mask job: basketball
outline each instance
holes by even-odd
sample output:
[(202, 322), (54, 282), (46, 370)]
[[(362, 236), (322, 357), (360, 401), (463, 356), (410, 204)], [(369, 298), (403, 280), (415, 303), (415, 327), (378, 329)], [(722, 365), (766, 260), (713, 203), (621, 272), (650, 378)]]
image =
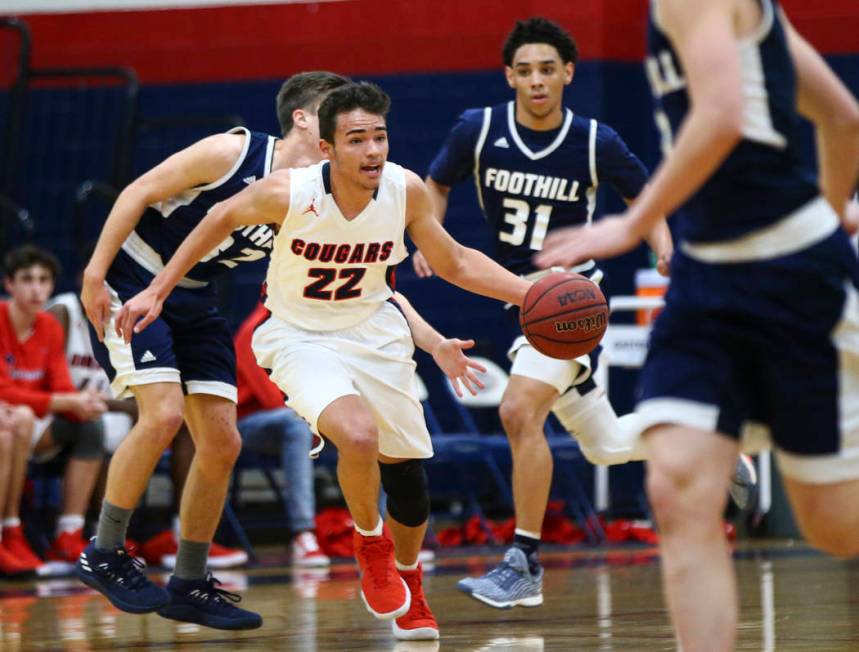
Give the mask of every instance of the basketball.
[(573, 359), (591, 352), (600, 342), (606, 330), (608, 322), (608, 306), (604, 295), (598, 286), (582, 275), (564, 272), (549, 274), (535, 283), (527, 293), (520, 312), (520, 324), (524, 335), (537, 350), (548, 356), (559, 359)]

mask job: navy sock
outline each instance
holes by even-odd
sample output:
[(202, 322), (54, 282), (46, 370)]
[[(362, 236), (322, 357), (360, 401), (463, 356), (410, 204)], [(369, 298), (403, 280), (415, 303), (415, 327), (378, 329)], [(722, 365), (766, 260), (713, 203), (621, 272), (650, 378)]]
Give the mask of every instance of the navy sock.
[(514, 539), (513, 546), (523, 551), (528, 561), (529, 571), (533, 574), (538, 573), (540, 566), (538, 559), (538, 553), (540, 540), (516, 532)]

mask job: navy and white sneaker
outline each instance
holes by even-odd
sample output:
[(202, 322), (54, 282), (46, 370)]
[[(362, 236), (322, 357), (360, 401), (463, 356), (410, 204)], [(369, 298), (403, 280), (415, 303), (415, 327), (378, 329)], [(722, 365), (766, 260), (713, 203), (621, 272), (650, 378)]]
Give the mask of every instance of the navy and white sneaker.
[(222, 584), (209, 573), (204, 579), (187, 580), (172, 576), (169, 581), (166, 588), (170, 598), (169, 603), (158, 611), (159, 616), (174, 620), (194, 623), (215, 629), (234, 630), (254, 629), (262, 626), (262, 618), (259, 614), (236, 607), (235, 603), (241, 602), (241, 596), (217, 587)]
[(457, 583), (457, 588), (478, 600), (496, 608), (510, 608), (516, 606), (532, 607), (541, 605), (543, 601), (542, 590), (543, 569), (541, 567), (536, 574), (531, 574), (525, 553), (518, 548), (512, 547), (506, 553), (503, 561), (496, 567), (480, 578), (466, 578)]
[(131, 555), (123, 546), (107, 552), (96, 549), (94, 538), (80, 555), (76, 564), (76, 571), (79, 578), (83, 583), (101, 593), (117, 608), (125, 612), (139, 614), (149, 613), (157, 611), (168, 603), (169, 597), (166, 591), (149, 580), (141, 571), (146, 565)]

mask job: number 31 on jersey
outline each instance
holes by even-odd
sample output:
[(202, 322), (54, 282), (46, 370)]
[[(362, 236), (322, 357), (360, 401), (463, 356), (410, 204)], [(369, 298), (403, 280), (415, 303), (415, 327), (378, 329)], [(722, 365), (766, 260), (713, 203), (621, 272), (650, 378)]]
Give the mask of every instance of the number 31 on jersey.
[[(513, 246), (519, 246), (524, 243), (527, 234), (529, 218), (532, 212), (530, 205), (523, 200), (506, 197), (503, 201), (503, 206), (506, 210), (504, 216), (505, 223), (513, 226), (512, 231), (499, 231), (499, 240)], [(533, 212), (535, 218), (529, 245), (531, 250), (541, 250), (547, 232), (553, 206), (542, 204), (536, 207)]]

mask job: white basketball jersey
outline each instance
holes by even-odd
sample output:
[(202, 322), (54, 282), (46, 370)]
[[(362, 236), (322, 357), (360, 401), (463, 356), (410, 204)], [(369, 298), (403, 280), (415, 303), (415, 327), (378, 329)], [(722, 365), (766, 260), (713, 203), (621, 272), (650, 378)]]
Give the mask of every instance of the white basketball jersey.
[(275, 241), (267, 276), (267, 297), (265, 305), (278, 318), (307, 330), (328, 331), (348, 328), (366, 319), (393, 294), (392, 285), (395, 266), (408, 255), (404, 240), (406, 208), (406, 185), (404, 168), (391, 162), (385, 163), (379, 187), (365, 209), (350, 221), (344, 218), (331, 193), (329, 163), (325, 161), (313, 166), (290, 170), (290, 208)]
[(79, 389), (89, 387), (97, 390), (106, 395), (110, 395), (110, 384), (107, 376), (94, 357), (86, 318), (76, 293), (68, 292), (53, 297), (47, 304), (48, 309), (55, 305), (62, 305), (67, 311), (69, 320), (66, 350), (66, 355), (73, 384)]

